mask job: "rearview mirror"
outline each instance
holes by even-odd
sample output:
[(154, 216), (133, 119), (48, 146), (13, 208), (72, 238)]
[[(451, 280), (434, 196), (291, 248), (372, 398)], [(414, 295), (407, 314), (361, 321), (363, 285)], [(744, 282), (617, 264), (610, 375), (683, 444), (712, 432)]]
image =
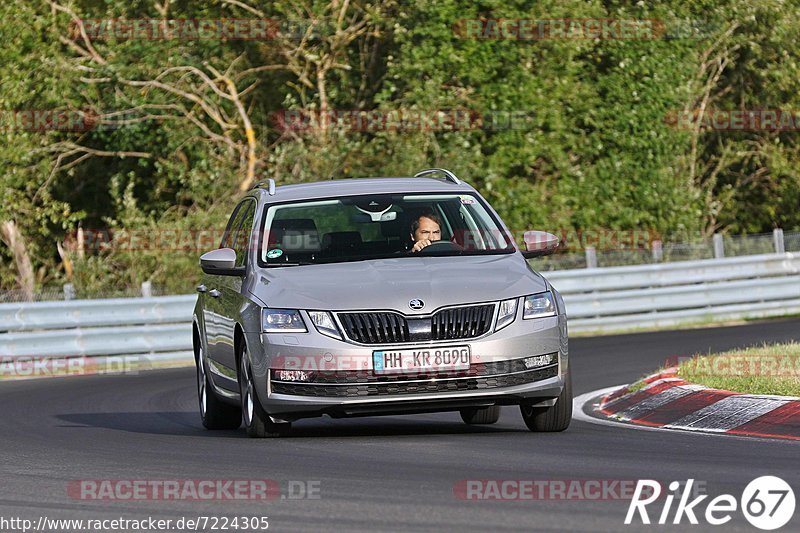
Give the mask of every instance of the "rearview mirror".
[(523, 256), (527, 259), (549, 255), (556, 251), (559, 245), (559, 238), (555, 235), (544, 231), (530, 230), (523, 233), (523, 239), (527, 248), (521, 251)]
[(396, 220), (398, 212), (388, 211), (381, 213), (365, 213), (361, 212), (353, 214), (351, 217), (351, 221), (355, 223), (362, 224), (373, 222), (387, 222)]
[(245, 271), (245, 267), (236, 267), (236, 252), (230, 248), (222, 248), (210, 251), (202, 255), (200, 259), (200, 264), (201, 268), (205, 273), (214, 275), (235, 276), (242, 276)]

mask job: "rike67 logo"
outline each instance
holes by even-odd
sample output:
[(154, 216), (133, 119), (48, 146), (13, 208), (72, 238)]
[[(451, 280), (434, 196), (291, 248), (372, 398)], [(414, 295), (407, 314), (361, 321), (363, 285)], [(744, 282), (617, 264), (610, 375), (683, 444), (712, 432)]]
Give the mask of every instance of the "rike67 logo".
[[(795, 495), (789, 484), (779, 477), (771, 476), (762, 476), (751, 481), (744, 490), (739, 501), (731, 494), (722, 494), (705, 503), (705, 511), (701, 513), (702, 505), (709, 495), (700, 495), (690, 500), (694, 479), (688, 479), (685, 484), (674, 480), (669, 485), (669, 492), (662, 498), (662, 485), (656, 480), (638, 480), (624, 523), (628, 525), (634, 523), (637, 515), (642, 524), (651, 524), (651, 516), (647, 511), (656, 511), (663, 498), (663, 505), (655, 523), (661, 525), (669, 523), (680, 524), (684, 518), (691, 524), (699, 524), (698, 516), (705, 520), (705, 523), (716, 526), (726, 524), (732, 519), (732, 515), (739, 510), (750, 524), (761, 530), (775, 530), (787, 524), (794, 514), (795, 506)], [(678, 502), (673, 511), (673, 503), (677, 498)]]

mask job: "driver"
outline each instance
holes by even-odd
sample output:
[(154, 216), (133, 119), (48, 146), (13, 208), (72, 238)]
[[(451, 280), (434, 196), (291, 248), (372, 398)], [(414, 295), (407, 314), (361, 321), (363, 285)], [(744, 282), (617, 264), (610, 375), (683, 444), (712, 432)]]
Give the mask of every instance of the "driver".
[(418, 252), (422, 249), (428, 246), (433, 242), (441, 239), (440, 219), (434, 212), (425, 212), (419, 216), (412, 222), (411, 229), (411, 238), (414, 243), (411, 252)]

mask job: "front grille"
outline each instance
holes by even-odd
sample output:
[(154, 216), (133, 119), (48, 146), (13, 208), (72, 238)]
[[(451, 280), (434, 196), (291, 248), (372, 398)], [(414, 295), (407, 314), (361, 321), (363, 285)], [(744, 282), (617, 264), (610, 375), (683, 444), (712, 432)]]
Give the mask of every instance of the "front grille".
[(396, 313), (390, 312), (370, 312), (368, 313), (342, 313), (338, 315), (347, 336), (354, 341), (367, 344), (374, 344), (408, 342), (410, 338), (408, 325), (404, 317)]
[[(475, 338), (488, 333), (491, 327), (495, 304), (482, 305), (443, 309), (435, 313), (430, 317), (419, 318), (415, 317), (407, 317), (395, 312), (356, 312), (338, 313), (344, 332), (349, 339), (364, 344), (386, 344), (438, 340), (455, 340)], [(409, 329), (409, 319), (415, 323), (415, 331), (413, 336)]]
[(491, 325), (494, 308), (493, 304), (445, 309), (434, 314), (431, 319), (431, 340), (467, 339), (480, 336), (488, 332)]
[(272, 381), (272, 393), (316, 397), (363, 397), (384, 396), (463, 391), (492, 389), (526, 384), (558, 376), (558, 364), (547, 367), (510, 374), (490, 376), (448, 379), (435, 379), (420, 381), (408, 381), (363, 383), (342, 385), (314, 384), (291, 382), (278, 382)]

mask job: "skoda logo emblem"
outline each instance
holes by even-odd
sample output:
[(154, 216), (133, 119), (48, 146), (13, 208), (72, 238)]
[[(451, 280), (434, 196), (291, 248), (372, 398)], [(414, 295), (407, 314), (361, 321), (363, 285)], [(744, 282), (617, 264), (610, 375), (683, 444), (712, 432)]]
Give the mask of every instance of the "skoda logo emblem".
[(422, 300), (418, 299), (413, 299), (409, 301), (409, 307), (413, 310), (419, 310), (423, 309), (425, 304)]

